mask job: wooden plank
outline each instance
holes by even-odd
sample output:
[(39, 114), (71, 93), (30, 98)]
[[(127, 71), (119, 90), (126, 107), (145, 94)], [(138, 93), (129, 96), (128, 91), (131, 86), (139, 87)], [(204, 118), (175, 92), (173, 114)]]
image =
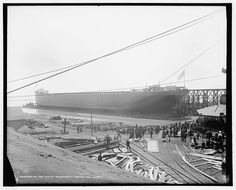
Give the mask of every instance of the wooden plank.
[(196, 152), (190, 145), (189, 147), (195, 154)]
[[(213, 181), (204, 176), (198, 172), (191, 168), (187, 165), (185, 170), (178, 166), (174, 160), (174, 162), (166, 163), (170, 165), (170, 167), (167, 166), (157, 159), (160, 157), (161, 160), (166, 161), (164, 157), (159, 154), (155, 153), (148, 153), (150, 152), (145, 153), (143, 149), (142, 150), (140, 145), (140, 148), (137, 149), (138, 152), (139, 150), (140, 159), (142, 155), (146, 157), (146, 154), (150, 154), (156, 157), (158, 157), (156, 158), (150, 158), (152, 159), (152, 163), (151, 163), (153, 166), (153, 163), (158, 164), (162, 170), (166, 171), (166, 173), (172, 175), (172, 177), (182, 183), (194, 184), (195, 183), (207, 183), (205, 184), (213, 183)], [(182, 160), (183, 159), (175, 155), (175, 159), (177, 159), (179, 160), (179, 164)], [(198, 180), (193, 180), (193, 175), (197, 177), (194, 179), (200, 179), (197, 181)], [(131, 148), (135, 147), (133, 143), (133, 145), (131, 144), (132, 145)], [(173, 144), (171, 143), (170, 145), (174, 145), (174, 143)], [(173, 154), (170, 152), (171, 155), (170, 156)], [(172, 147), (175, 148), (174, 146)], [(147, 162), (149, 163), (148, 160)], [(166, 156), (168, 156), (167, 154)], [(138, 144), (139, 146), (139, 143)]]
[(195, 170), (188, 165), (184, 162), (184, 164), (180, 164), (182, 163), (181, 161), (183, 161), (182, 157), (178, 157), (174, 158), (179, 160), (179, 162), (177, 162), (177, 163), (181, 169), (182, 168), (185, 172), (185, 173), (191, 176), (191, 179), (194, 179), (193, 182), (190, 183), (207, 184), (213, 183), (213, 181), (200, 173)]
[(215, 151), (217, 150), (210, 150), (212, 151), (208, 151), (201, 154), (207, 155), (211, 155), (217, 152)]
[(218, 170), (218, 169), (213, 173), (210, 175), (215, 175), (217, 173), (221, 171), (222, 170)]
[[(189, 172), (190, 175), (196, 180), (200, 182), (200, 184), (204, 184), (201, 180), (201, 178), (200, 177), (195, 174), (197, 173), (192, 174), (194, 173), (192, 173), (183, 166), (177, 162), (176, 162), (179, 166), (180, 167), (184, 170), (188, 172)], [(185, 162), (185, 164), (186, 164), (186, 163)]]
[(189, 163), (201, 161), (203, 161), (203, 159), (195, 159), (197, 160), (193, 160), (189, 161)]
[(210, 179), (214, 181), (214, 182), (218, 182), (217, 179), (214, 178), (203, 172), (195, 167), (189, 163), (187, 161), (184, 156), (183, 157), (181, 153), (180, 153), (178, 148), (176, 144), (176, 148), (179, 153), (183, 159), (185, 163), (200, 173)]
[(81, 154), (83, 155), (87, 155), (97, 153), (101, 151), (104, 151), (106, 149), (104, 148), (100, 148), (102, 149), (98, 149), (88, 152)]
[[(83, 153), (83, 155), (87, 155), (94, 154), (94, 153), (103, 151), (107, 148), (99, 148), (101, 149), (97, 149), (87, 152)], [(110, 149), (118, 147), (118, 145), (113, 145), (115, 146), (110, 147)], [(79, 153), (79, 152), (78, 151), (78, 153)]]
[[(68, 150), (75, 151), (81, 151), (97, 148), (102, 148), (106, 147), (106, 144), (104, 142), (100, 142), (96, 144), (92, 144), (77, 146), (69, 148), (67, 148)], [(109, 146), (116, 144), (118, 144), (119, 141), (111, 141), (109, 144)]]
[(222, 170), (222, 168), (217, 167), (213, 166), (211, 167), (219, 170)]
[(208, 162), (205, 162), (201, 163), (193, 165), (194, 167), (203, 165), (207, 164), (211, 164)]
[(140, 141), (140, 143), (143, 149), (145, 147), (143, 143), (143, 142)]
[(185, 146), (186, 145), (183, 145), (184, 149), (188, 152), (189, 152)]
[[(176, 167), (177, 165), (170, 164), (170, 167), (165, 165), (165, 164), (156, 158), (154, 157), (159, 155), (154, 153), (144, 152), (140, 152), (141, 151), (143, 151), (139, 149), (136, 150), (139, 151), (140, 153), (139, 154), (143, 155), (152, 161), (152, 163), (158, 164), (162, 171), (163, 169), (166, 173), (167, 174), (171, 175), (174, 179), (175, 180), (179, 181), (181, 183), (192, 183), (193, 181), (191, 179), (192, 176), (191, 176), (184, 171), (182, 171), (182, 169), (178, 167)], [(134, 147), (133, 145), (132, 147)]]
[(216, 165), (219, 164), (221, 165), (223, 163), (221, 161), (217, 161), (209, 159), (203, 158), (201, 159), (207, 161), (208, 161), (208, 162), (216, 164)]
[(206, 155), (195, 153), (190, 153), (191, 156), (199, 157), (209, 159), (215, 160), (222, 161), (222, 158), (218, 157), (217, 157)]
[[(139, 150), (136, 146), (131, 146), (131, 149), (136, 151), (137, 152), (139, 157), (144, 159), (143, 160), (147, 163), (148, 163), (152, 165), (159, 166), (159, 167), (161, 170), (167, 172), (165, 173), (171, 175), (174, 179), (180, 182), (183, 182), (183, 179), (179, 176), (173, 171), (168, 167), (161, 162), (150, 155), (149, 154), (148, 152), (142, 151), (142, 152), (140, 151), (144, 149), (141, 148), (141, 146)], [(126, 146), (125, 143), (125, 141), (120, 142), (121, 145)]]
[(184, 148), (183, 149), (184, 151), (187, 156), (191, 161), (192, 159)]

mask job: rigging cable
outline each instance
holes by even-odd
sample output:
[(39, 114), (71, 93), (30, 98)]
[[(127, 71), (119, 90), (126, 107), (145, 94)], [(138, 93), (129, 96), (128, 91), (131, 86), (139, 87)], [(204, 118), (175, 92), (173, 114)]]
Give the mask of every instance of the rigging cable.
[[(140, 86), (136, 87), (122, 88), (117, 89), (113, 89), (105, 90), (96, 91), (80, 92), (65, 93), (63, 94), (67, 94), (84, 93), (91, 93), (106, 92), (118, 90), (134, 89), (138, 89), (146, 87), (147, 86)], [(199, 80), (203, 80), (211, 78), (221, 77), (225, 77), (225, 75), (213, 75), (211, 76), (198, 78), (186, 80), (185, 82), (190, 82)], [(42, 94), (40, 95), (28, 95), (12, 96), (7, 97), (9, 98), (18, 98), (39, 96), (49, 96), (52, 94)], [(183, 83), (181, 82), (183, 81), (176, 81), (174, 82), (164, 83), (164, 85), (169, 84)], [(123, 91), (126, 92), (128, 91)]]
[(24, 86), (18, 88), (8, 92), (6, 93), (10, 93), (21, 89), (34, 84), (53, 77), (55, 76), (71, 70), (84, 65), (114, 54), (134, 48), (138, 46), (143, 45), (150, 42), (177, 32), (190, 27), (191, 26), (198, 24), (202, 22), (212, 17), (210, 16), (215, 16), (215, 14), (225, 9), (221, 9), (214, 12), (210, 13), (206, 15), (193, 20), (181, 25), (173, 28), (166, 31), (153, 36), (140, 41), (120, 49), (104, 55), (88, 61), (78, 64), (72, 65), (58, 69), (42, 73), (37, 74), (22, 78), (10, 81), (7, 83), (15, 82), (43, 75), (58, 71), (62, 70), (67, 69), (67, 70), (60, 72), (40, 80), (36, 81)]
[(225, 37), (219, 40), (203, 51), (195, 57), (190, 61), (178, 69), (173, 73), (161, 81), (161, 83), (167, 80), (177, 73), (181, 70), (186, 67), (192, 63), (207, 52), (218, 44), (224, 39), (225, 39)]

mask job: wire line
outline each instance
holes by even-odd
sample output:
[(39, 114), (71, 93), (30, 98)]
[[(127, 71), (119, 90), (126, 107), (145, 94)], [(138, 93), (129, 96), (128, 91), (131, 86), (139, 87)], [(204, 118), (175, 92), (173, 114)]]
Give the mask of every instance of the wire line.
[(224, 39), (225, 39), (225, 37), (219, 40), (203, 51), (195, 57), (190, 61), (178, 69), (173, 73), (161, 81), (161, 83), (167, 80), (177, 73), (184, 68), (191, 64), (196, 60), (207, 52), (218, 44)]
[[(141, 41), (125, 47), (112, 52), (96, 58), (82, 63), (73, 67), (69, 68), (65, 70), (49, 76), (33, 82), (15, 89), (8, 92), (6, 93), (8, 94), (14, 92), (32, 85), (40, 82), (51, 78), (64, 73), (82, 66), (95, 61), (109, 56), (120, 52), (125, 51), (134, 47), (141, 45), (143, 45), (143, 41), (144, 42), (150, 39), (150, 38), (148, 38), (146, 39)], [(176, 30), (176, 29), (184, 26), (190, 23), (194, 22), (203, 18), (208, 17), (211, 15), (213, 15), (222, 10), (224, 9), (221, 9), (214, 12), (199, 18), (184, 24), (168, 30), (152, 37), (150, 37), (152, 38), (156, 38), (158, 36), (160, 36), (171, 31)], [(179, 31), (184, 29), (180, 29), (178, 30), (173, 32), (169, 34), (168, 35), (172, 34)], [(157, 39), (167, 36), (167, 35), (164, 35), (164, 36), (157, 38)], [(148, 43), (151, 41), (147, 41), (146, 43)], [(151, 40), (152, 41), (155, 39)]]
[[(135, 86), (137, 87), (122, 88), (116, 89), (102, 90), (96, 91), (80, 92), (64, 93), (45, 94), (37, 95), (28, 95), (12, 96), (8, 96), (8, 98), (19, 98), (39, 96), (47, 96), (54, 95), (59, 94), (57, 95), (64, 94), (71, 94), (82, 93), (80, 94), (92, 93), (107, 92), (109, 93), (110, 91), (121, 90), (134, 89), (138, 89), (146, 87), (147, 86)], [(203, 80), (212, 78), (221, 77), (225, 77), (225, 75), (214, 75), (210, 76), (198, 78), (186, 80), (186, 82), (190, 82), (199, 80)], [(166, 83), (163, 85), (171, 84), (182, 83), (182, 81), (176, 81), (172, 82)], [(125, 91), (123, 92), (127, 92), (129, 91)]]
[[(190, 27), (191, 25), (187, 27), (185, 27), (184, 26), (188, 25), (192, 23), (195, 23), (194, 25), (200, 23), (201, 22), (196, 23), (195, 22), (199, 20), (203, 19), (205, 20), (200, 21), (202, 22), (206, 20), (209, 19), (210, 16), (214, 16), (214, 14), (215, 14), (223, 10), (224, 9), (221, 9), (214, 12), (193, 20), (184, 24), (173, 28), (166, 31), (153, 36), (140, 41), (123, 48), (122, 48), (116, 51), (124, 51), (138, 46), (141, 45), (145, 44), (158, 39), (157, 37), (165, 34), (173, 30), (175, 30), (181, 27), (184, 27), (183, 30), (184, 29)], [(76, 64), (68, 66), (54, 70), (33, 75), (26, 77), (21, 78), (10, 81), (8, 83), (16, 82), (19, 81), (31, 78), (43, 75), (58, 71), (62, 70), (76, 66), (80, 65), (81, 63), (80, 64)], [(206, 19), (203, 18), (208, 18)], [(179, 29), (178, 31), (180, 31)], [(172, 34), (171, 32), (170, 34)], [(163, 35), (162, 37), (164, 37)]]

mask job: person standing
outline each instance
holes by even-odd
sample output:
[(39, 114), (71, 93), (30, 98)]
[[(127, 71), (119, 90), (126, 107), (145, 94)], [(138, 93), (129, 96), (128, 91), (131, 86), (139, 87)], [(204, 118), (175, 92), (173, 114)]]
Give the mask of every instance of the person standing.
[(171, 124), (170, 131), (170, 135), (172, 138), (173, 133), (173, 129)]
[(106, 149), (109, 149), (109, 145), (111, 140), (108, 134), (105, 138)]
[(144, 139), (145, 129), (143, 127), (141, 128), (142, 136)]
[(127, 150), (131, 152), (130, 142), (128, 138), (126, 142)]
[(194, 134), (193, 143), (194, 141), (194, 147), (197, 147), (198, 144), (196, 134)]
[(152, 138), (153, 132), (153, 128), (151, 126), (150, 133), (150, 138)]
[(184, 138), (184, 142), (186, 142), (187, 138), (187, 131), (185, 131)]
[(102, 157), (101, 153), (99, 153), (98, 160), (98, 161), (102, 161)]
[(121, 139), (121, 136), (122, 130), (119, 130), (118, 132), (117, 139), (118, 141), (120, 137)]
[(166, 142), (166, 134), (164, 130), (163, 129), (162, 136), (162, 142)]
[(97, 137), (95, 137), (94, 140), (94, 144), (97, 144), (98, 142)]

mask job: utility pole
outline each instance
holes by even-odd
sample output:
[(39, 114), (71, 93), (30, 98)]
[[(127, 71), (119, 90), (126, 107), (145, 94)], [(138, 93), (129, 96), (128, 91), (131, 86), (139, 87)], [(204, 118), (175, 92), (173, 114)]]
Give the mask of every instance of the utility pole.
[(93, 136), (93, 132), (92, 127), (93, 129), (92, 118), (92, 112), (91, 114), (91, 136)]

